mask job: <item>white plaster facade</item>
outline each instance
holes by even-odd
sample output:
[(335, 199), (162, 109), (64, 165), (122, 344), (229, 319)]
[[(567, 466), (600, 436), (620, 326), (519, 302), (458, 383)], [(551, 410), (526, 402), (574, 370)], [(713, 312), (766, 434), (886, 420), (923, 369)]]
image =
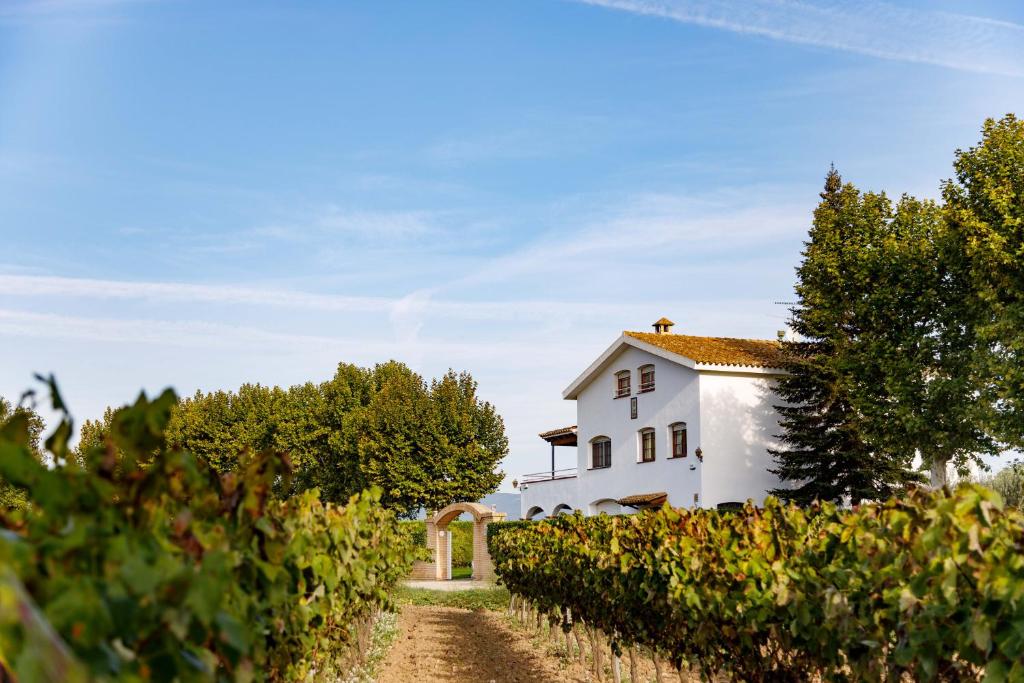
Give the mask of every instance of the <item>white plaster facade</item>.
[[(780, 432), (771, 381), (782, 372), (775, 368), (700, 362), (624, 334), (562, 394), (567, 399), (577, 401), (577, 476), (530, 482), (520, 486), (523, 518), (540, 518), (565, 510), (580, 510), (585, 514), (633, 512), (634, 508), (621, 508), (615, 501), (629, 496), (659, 492), (667, 493), (669, 504), (676, 507), (715, 507), (721, 503), (762, 501), (768, 490), (779, 486), (779, 480), (767, 470), (773, 463), (768, 449), (776, 445), (775, 435)], [(593, 469), (591, 442), (600, 436), (611, 439), (611, 466)], [(672, 458), (672, 424), (686, 423), (687, 445), (685, 457)], [(640, 431), (653, 428), (655, 436), (655, 459), (651, 462), (641, 462)], [(639, 393), (639, 368), (647, 364), (655, 367), (655, 389)], [(632, 373), (630, 395), (616, 398), (616, 374), (625, 369)], [(631, 402), (636, 399), (636, 419), (631, 416)]]

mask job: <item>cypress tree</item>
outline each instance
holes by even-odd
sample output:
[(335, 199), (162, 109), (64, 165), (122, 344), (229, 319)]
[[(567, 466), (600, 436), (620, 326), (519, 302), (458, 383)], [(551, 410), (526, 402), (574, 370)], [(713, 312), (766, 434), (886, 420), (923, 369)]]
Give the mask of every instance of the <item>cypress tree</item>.
[(788, 374), (779, 379), (774, 390), (785, 403), (779, 406), (782, 448), (771, 451), (778, 465), (771, 471), (791, 486), (771, 493), (803, 505), (816, 500), (841, 500), (848, 497), (851, 503), (889, 497), (912, 481), (918, 481), (920, 476), (909, 469), (912, 453), (890, 451), (872, 443), (867, 433), (864, 415), (856, 407), (857, 378), (849, 373), (849, 353), (855, 347), (860, 332), (859, 297), (871, 284), (864, 280), (863, 256), (885, 225), (892, 208), (884, 195), (861, 194), (851, 184), (844, 185), (838, 172), (833, 168), (829, 171), (798, 272), (798, 304), (791, 312), (791, 327), (802, 339), (796, 342), (786, 342)]

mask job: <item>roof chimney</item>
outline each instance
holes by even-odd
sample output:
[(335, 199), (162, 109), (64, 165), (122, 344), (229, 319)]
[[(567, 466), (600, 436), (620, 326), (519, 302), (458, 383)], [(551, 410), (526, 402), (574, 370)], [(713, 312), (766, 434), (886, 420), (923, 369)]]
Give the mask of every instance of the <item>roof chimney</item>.
[(670, 329), (674, 324), (672, 321), (664, 317), (652, 324), (656, 334), (670, 334)]

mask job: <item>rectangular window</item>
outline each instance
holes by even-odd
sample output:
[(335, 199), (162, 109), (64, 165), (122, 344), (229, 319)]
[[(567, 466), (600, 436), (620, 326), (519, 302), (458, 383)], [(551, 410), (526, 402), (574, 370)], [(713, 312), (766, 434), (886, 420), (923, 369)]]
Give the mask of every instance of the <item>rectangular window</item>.
[(686, 457), (687, 453), (687, 444), (686, 427), (682, 425), (676, 425), (672, 427), (672, 457)]
[(627, 372), (617, 374), (617, 385), (616, 396), (621, 397), (630, 395), (631, 391), (630, 382), (630, 374)]
[(640, 369), (640, 384), (639, 391), (644, 392), (653, 391), (655, 387), (655, 369), (653, 365), (649, 365)]
[(611, 463), (611, 458), (610, 439), (592, 442), (592, 465), (593, 469), (610, 467)]
[(650, 431), (641, 432), (641, 462), (651, 462), (655, 460), (655, 432), (651, 429)]

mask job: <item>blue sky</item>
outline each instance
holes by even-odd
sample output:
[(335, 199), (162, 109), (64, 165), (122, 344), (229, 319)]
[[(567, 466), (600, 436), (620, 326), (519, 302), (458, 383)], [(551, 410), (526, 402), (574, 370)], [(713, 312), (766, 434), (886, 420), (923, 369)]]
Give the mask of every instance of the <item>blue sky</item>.
[(636, 0), (388, 3), (8, 0), (0, 10), (0, 395), (18, 397), (36, 371), (56, 373), (79, 420), (170, 384), (183, 394), (256, 382), (284, 385), (328, 378), (339, 360), (367, 364), (397, 357), (429, 377), (451, 367), (470, 370), (505, 418), (513, 449), (503, 468), (511, 476), (545, 468), (549, 454), (535, 433), (574, 422), (575, 406), (559, 394), (623, 329), (643, 329), (663, 314), (677, 321), (677, 332), (771, 338), (783, 326), (795, 268), (817, 194), (830, 162), (862, 188), (936, 196), (956, 148), (974, 144), (984, 117), (1024, 111), (1024, 7), (1017, 3)]

